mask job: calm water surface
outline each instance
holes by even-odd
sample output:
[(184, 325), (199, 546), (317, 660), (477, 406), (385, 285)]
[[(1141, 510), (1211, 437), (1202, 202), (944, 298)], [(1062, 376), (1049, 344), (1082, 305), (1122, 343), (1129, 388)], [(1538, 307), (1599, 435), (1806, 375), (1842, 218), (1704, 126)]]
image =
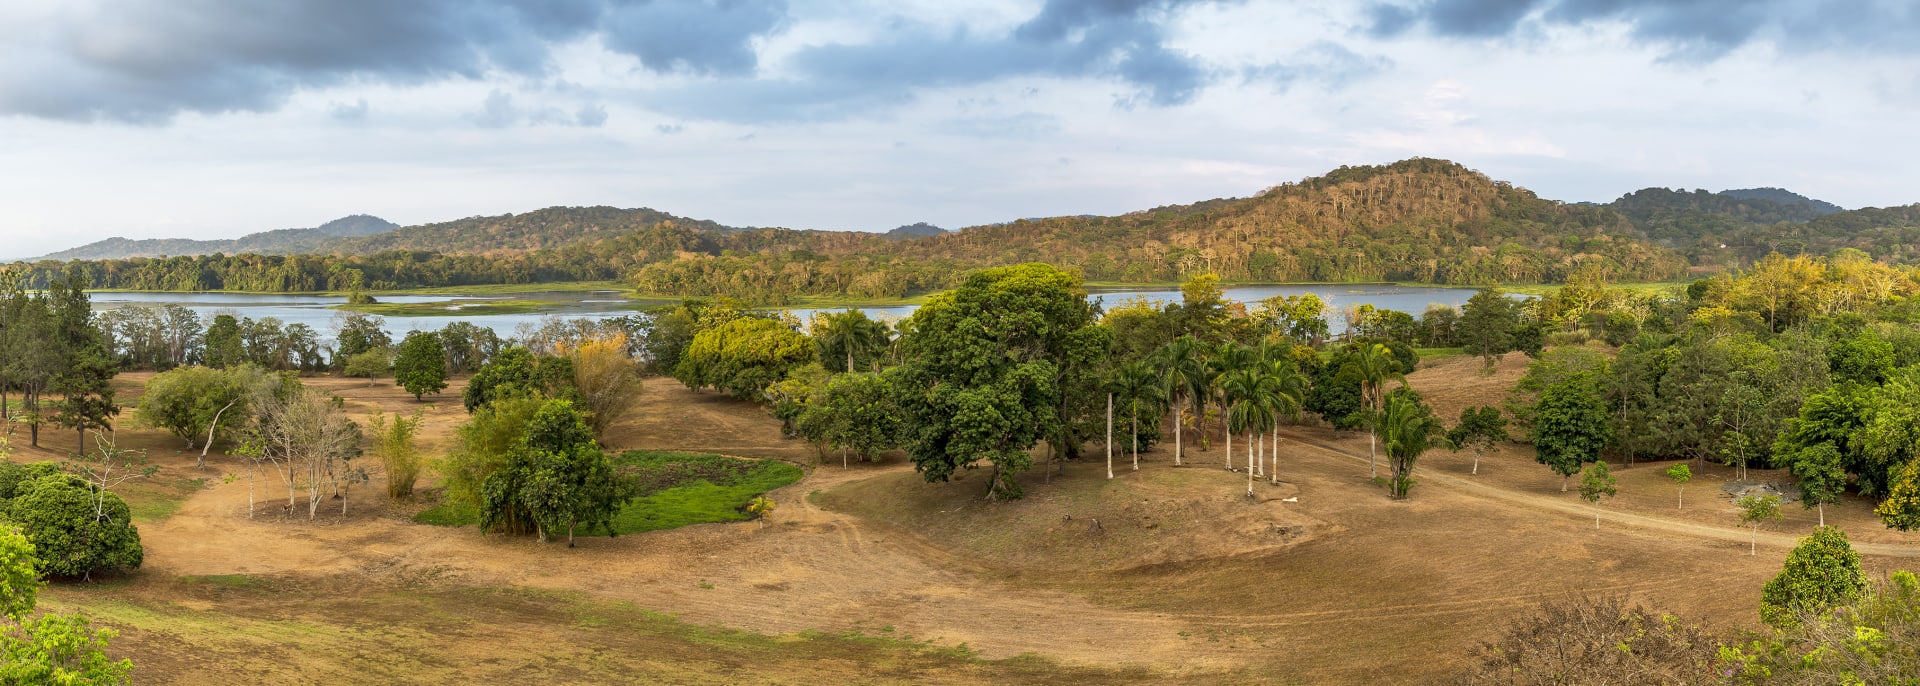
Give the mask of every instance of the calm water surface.
[[(523, 324), (532, 326), (545, 316), (594, 319), (631, 314), (644, 305), (671, 301), (644, 301), (625, 299), (619, 291), (533, 291), (481, 296), (441, 295), (402, 295), (378, 296), (383, 303), (424, 303), (463, 300), (535, 300), (547, 305), (538, 313), (472, 315), (463, 317), (456, 311), (446, 315), (385, 318), (388, 330), (399, 337), (412, 330), (436, 330), (455, 320), (492, 328), (504, 337)], [(342, 296), (211, 293), (114, 292), (90, 294), (97, 312), (125, 307), (178, 304), (195, 310), (206, 324), (219, 312), (257, 319), (273, 317), (287, 324), (304, 323), (329, 339), (335, 333), (334, 318), (341, 312), (330, 307), (346, 302)], [(1349, 285), (1281, 285), (1229, 287), (1224, 290), (1227, 299), (1250, 304), (1277, 295), (1316, 294), (1330, 306), (1329, 323), (1336, 334), (1345, 328), (1337, 311), (1366, 303), (1381, 309), (1401, 310), (1417, 316), (1433, 303), (1458, 307), (1474, 294), (1474, 289), (1413, 287), (1381, 284)], [(1090, 295), (1110, 307), (1130, 299), (1145, 298), (1158, 304), (1180, 300), (1178, 289), (1160, 289), (1109, 289), (1092, 291)], [(874, 318), (896, 321), (910, 315), (917, 305), (861, 307)], [(816, 312), (844, 311), (844, 307), (826, 308), (797, 308), (789, 310), (805, 322)]]

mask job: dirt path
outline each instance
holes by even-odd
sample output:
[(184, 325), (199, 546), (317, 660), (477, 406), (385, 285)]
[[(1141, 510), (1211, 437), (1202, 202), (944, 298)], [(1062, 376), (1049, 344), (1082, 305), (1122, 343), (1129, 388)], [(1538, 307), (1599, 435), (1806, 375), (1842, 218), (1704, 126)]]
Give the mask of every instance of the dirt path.
[(1167, 640), (1142, 640), (1119, 655), (1110, 646), (1115, 635), (1169, 639), (1190, 626), (1169, 615), (1105, 607), (1064, 591), (1014, 587), (982, 576), (977, 567), (913, 537), (863, 526), (857, 519), (818, 508), (807, 501), (806, 493), (905, 469), (898, 465), (884, 468), (814, 468), (800, 482), (771, 494), (779, 505), (771, 524), (715, 524), (615, 538), (583, 539), (573, 551), (523, 540), (484, 537), (476, 530), (433, 527), (387, 517), (338, 521), (337, 502), (323, 503), (322, 524), (264, 516), (247, 520), (247, 482), (221, 483), (194, 495), (172, 518), (142, 527), (149, 572), (177, 575), (365, 575), (369, 580), (503, 585), (572, 590), (628, 601), (690, 621), (774, 633), (863, 629), (950, 645), (963, 643), (992, 658), (1034, 652), (1069, 661), (1110, 664), (1116, 661), (1167, 666), (1224, 666), (1223, 658)]
[[(1798, 544), (1799, 536), (1772, 532), (1753, 533), (1743, 530), (1712, 526), (1627, 512), (1608, 510), (1603, 507), (1598, 514), (1602, 521), (1628, 525), (1639, 529), (1714, 540), (1742, 543), (1753, 541), (1777, 548), (1791, 548)], [(1483, 496), (1536, 509), (1565, 513), (1591, 520), (1595, 514), (1593, 507), (1571, 503), (1555, 498), (1497, 487), (1474, 480), (1429, 469), (1416, 472), (1422, 481), (1445, 484)], [(1855, 542), (1852, 547), (1863, 554), (1907, 558), (1920, 558), (1920, 545)], [(1332, 445), (1310, 436), (1282, 431), (1283, 436), (1326, 453), (1364, 463), (1369, 456)]]

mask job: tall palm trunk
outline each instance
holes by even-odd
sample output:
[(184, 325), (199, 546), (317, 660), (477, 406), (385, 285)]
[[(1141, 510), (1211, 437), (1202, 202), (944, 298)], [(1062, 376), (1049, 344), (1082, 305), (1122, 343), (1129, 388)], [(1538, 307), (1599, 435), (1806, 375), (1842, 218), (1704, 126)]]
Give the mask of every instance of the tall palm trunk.
[[(1225, 444), (1226, 470), (1232, 471), (1231, 461), (1232, 455), (1232, 435), (1229, 424), (1229, 428), (1225, 432), (1226, 439)], [(1223, 424), (1227, 423), (1223, 419)], [(1223, 404), (1223, 410), (1226, 408)]]
[(1131, 424), (1132, 434), (1132, 469), (1138, 472), (1139, 464), (1138, 425), (1138, 404), (1137, 399), (1132, 402)]
[(1280, 440), (1279, 440), (1277, 426), (1273, 429), (1272, 464), (1269, 472), (1270, 484), (1277, 485), (1277, 476)]
[(1114, 478), (1112, 461), (1113, 405), (1113, 394), (1109, 392), (1106, 417), (1106, 443), (1107, 465), (1107, 478), (1110, 479)]
[(1253, 461), (1254, 469), (1257, 475), (1264, 476), (1265, 468), (1265, 458), (1266, 454), (1265, 439), (1265, 433), (1258, 433), (1256, 437), (1257, 446), (1256, 457)]
[(1252, 488), (1255, 457), (1253, 453), (1254, 446), (1253, 431), (1249, 428), (1249, 435), (1247, 439), (1248, 450), (1249, 450), (1247, 475), (1248, 473), (1248, 481), (1247, 494), (1249, 497), (1253, 496), (1253, 486)]
[(1176, 440), (1175, 466), (1182, 466), (1182, 451), (1181, 432), (1182, 410), (1176, 404), (1175, 411), (1175, 420), (1174, 425)]

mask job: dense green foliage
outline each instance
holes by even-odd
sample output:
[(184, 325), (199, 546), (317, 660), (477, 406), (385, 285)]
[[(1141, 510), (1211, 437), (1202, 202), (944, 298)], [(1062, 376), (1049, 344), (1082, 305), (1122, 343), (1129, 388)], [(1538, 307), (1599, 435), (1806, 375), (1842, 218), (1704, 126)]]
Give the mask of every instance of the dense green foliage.
[(1860, 565), (1860, 556), (1850, 545), (1844, 532), (1836, 528), (1822, 526), (1806, 537), (1788, 554), (1781, 572), (1763, 586), (1760, 613), (1764, 622), (1777, 628), (1786, 628), (1798, 623), (1803, 616), (1816, 615), (1826, 610), (1858, 599), (1868, 586)]
[(1022, 491), (1015, 476), (1032, 464), (1028, 449), (1068, 429), (1068, 396), (1079, 368), (1088, 367), (1109, 346), (1110, 334), (1095, 325), (1095, 314), (1077, 277), (1044, 264), (1030, 264), (972, 272), (961, 287), (933, 297), (902, 324), (903, 364), (888, 371), (905, 420), (905, 446), (917, 469), (928, 481), (945, 481), (985, 459), (994, 469), (986, 484), (989, 496), (1018, 497)]
[(420, 400), (424, 394), (436, 394), (447, 387), (447, 362), (445, 346), (434, 331), (413, 331), (406, 336), (396, 353), (393, 364), (396, 383)]
[(24, 535), (6, 526), (0, 526), (0, 684), (15, 685), (109, 686), (128, 683), (134, 665), (128, 660), (112, 661), (105, 653), (108, 641), (118, 634), (109, 629), (90, 630), (88, 620), (80, 616), (46, 612), (33, 617), (40, 583), (34, 570), (44, 564), (36, 556), (42, 553)]
[(672, 374), (690, 389), (718, 388), (741, 398), (753, 398), (769, 385), (785, 376), (789, 370), (812, 359), (814, 347), (807, 337), (786, 323), (764, 318), (742, 317), (696, 333), (681, 354)]
[(49, 466), (22, 465), (0, 462), (0, 520), (18, 527), (38, 551), (39, 574), (64, 577), (86, 576), (94, 572), (138, 569), (143, 559), (143, 550), (128, 507), (120, 497), (110, 492), (102, 494), (82, 479), (62, 473)]
[(576, 530), (589, 532), (599, 529), (613, 536), (612, 519), (630, 495), (626, 485), (614, 475), (612, 464), (594, 439), (584, 419), (567, 400), (548, 400), (527, 420), (522, 437), (506, 451), (505, 461), (483, 479), (480, 490), (479, 523), (481, 529), (515, 531), (530, 524), (542, 543), (564, 531), (570, 547)]

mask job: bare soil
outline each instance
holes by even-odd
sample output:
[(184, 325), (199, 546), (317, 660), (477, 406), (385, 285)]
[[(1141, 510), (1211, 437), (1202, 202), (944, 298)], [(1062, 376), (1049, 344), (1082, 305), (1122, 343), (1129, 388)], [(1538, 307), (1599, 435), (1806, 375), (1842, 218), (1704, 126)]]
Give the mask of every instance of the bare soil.
[[(1618, 470), (1622, 496), (1604, 504), (1600, 522), (1520, 445), (1483, 458), (1479, 475), (1468, 474), (1471, 455), (1435, 450), (1422, 459), (1412, 499), (1393, 502), (1368, 476), (1366, 435), (1303, 427), (1286, 431), (1277, 486), (1261, 479), (1248, 499), (1245, 473), (1224, 470), (1220, 443), (1203, 453), (1189, 434), (1188, 467), (1172, 468), (1170, 444), (1144, 454), (1137, 473), (1122, 462), (1109, 482), (1103, 460), (1083, 459), (1048, 477), (1037, 470), (1022, 477), (1028, 498), (999, 504), (983, 500), (984, 472), (967, 473), (954, 483), (926, 484), (897, 453), (879, 464), (817, 466), (812, 446), (780, 437), (777, 422), (753, 405), (650, 378), (639, 410), (609, 433), (608, 447), (692, 450), (802, 463), (806, 477), (769, 495), (779, 504), (769, 523), (710, 524), (622, 537), (582, 539), (574, 549), (411, 522), (417, 503), (386, 501), (378, 480), (355, 494), (347, 516), (329, 499), (313, 522), (284, 510), (285, 486), (257, 481), (251, 517), (244, 468), (218, 452), (203, 471), (170, 435), (123, 428), (122, 445), (147, 446), (166, 480), (206, 479), (169, 517), (140, 525), (148, 563), (126, 581), (54, 588), (52, 605), (79, 609), (127, 632), (114, 651), (136, 659), (142, 683), (236, 682), (277, 675), (336, 683), (421, 683), (504, 677), (570, 683), (636, 679), (692, 683), (980, 682), (1427, 683), (1453, 670), (1468, 649), (1538, 602), (1576, 593), (1623, 593), (1688, 619), (1718, 626), (1754, 626), (1760, 588), (1813, 515), (1790, 507), (1788, 519), (1758, 533), (1758, 556), (1718, 499), (1719, 467), (1697, 468), (1685, 509), (1673, 509), (1674, 489), (1648, 464)], [(352, 413), (425, 411), (428, 452), (444, 451), (463, 413), (456, 386), (422, 404), (387, 382), (318, 378), (309, 382), (343, 397)], [(1499, 402), (1525, 358), (1503, 360), (1493, 376), (1481, 376), (1478, 358), (1458, 358), (1423, 369), (1411, 380), (1450, 420), (1462, 405)], [(1853, 534), (1873, 571), (1917, 566), (1920, 538), (1883, 529), (1860, 501), (1849, 501), (1826, 515)], [(809, 643), (810, 631), (906, 637), (1017, 661), (981, 663), (868, 644)], [(732, 652), (707, 650), (717, 639), (660, 623), (643, 608), (685, 621), (781, 637)], [(308, 639), (329, 651), (311, 653), (290, 647)], [(25, 450), (15, 460), (46, 459)]]

